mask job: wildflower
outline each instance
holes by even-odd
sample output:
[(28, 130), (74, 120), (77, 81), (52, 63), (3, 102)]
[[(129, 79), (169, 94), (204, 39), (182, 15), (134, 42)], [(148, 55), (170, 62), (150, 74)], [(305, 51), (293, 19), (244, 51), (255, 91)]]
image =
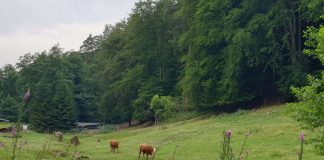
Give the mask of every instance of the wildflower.
[(303, 142), (304, 142), (304, 133), (300, 133), (300, 141)]
[(12, 137), (16, 137), (17, 135), (17, 131), (15, 130), (14, 129), (11, 133)]
[(232, 135), (232, 131), (231, 130), (227, 130), (225, 134), (227, 138), (231, 138)]
[(303, 152), (304, 138), (304, 133), (300, 133), (300, 136), (299, 136), (301, 144), (300, 142), (300, 150), (298, 154), (298, 159), (301, 160), (303, 159)]

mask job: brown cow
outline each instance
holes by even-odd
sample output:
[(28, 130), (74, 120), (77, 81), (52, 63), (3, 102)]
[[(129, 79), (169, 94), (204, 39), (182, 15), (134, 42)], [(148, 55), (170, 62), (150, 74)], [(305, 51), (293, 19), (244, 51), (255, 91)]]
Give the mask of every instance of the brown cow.
[(115, 152), (117, 150), (118, 151), (119, 146), (119, 142), (116, 140), (110, 140), (110, 146), (111, 152)]
[(153, 159), (157, 150), (156, 148), (151, 146), (151, 145), (146, 144), (142, 144), (140, 145), (139, 156), (139, 160), (142, 152), (143, 153), (143, 157), (145, 157), (145, 153), (147, 158), (148, 160), (148, 155), (151, 155), (152, 156), (152, 160)]

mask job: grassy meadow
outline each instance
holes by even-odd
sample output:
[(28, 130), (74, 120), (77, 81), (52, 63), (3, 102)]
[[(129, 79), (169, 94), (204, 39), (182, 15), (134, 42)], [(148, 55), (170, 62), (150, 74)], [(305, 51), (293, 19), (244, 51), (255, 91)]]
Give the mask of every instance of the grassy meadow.
[[(301, 131), (305, 132), (305, 140), (315, 135), (308, 131), (300, 129), (295, 121), (285, 115), (285, 106), (274, 106), (257, 110), (241, 111), (231, 114), (214, 115), (194, 118), (189, 120), (173, 123), (166, 125), (167, 129), (163, 130), (159, 130), (157, 126), (142, 128), (144, 127), (136, 127), (127, 129), (112, 133), (104, 134), (65, 134), (62, 143), (58, 142), (53, 135), (36, 133), (32, 131), (24, 132), (20, 140), (26, 140), (28, 144), (21, 148), (19, 159), (28, 160), (34, 160), (40, 152), (47, 140), (49, 148), (43, 159), (56, 159), (60, 160), (67, 159), (72, 159), (73, 152), (77, 152), (94, 160), (134, 160), (138, 159), (139, 143), (148, 143), (159, 147), (155, 160), (170, 160), (176, 148), (177, 147), (174, 160), (213, 160), (217, 159), (223, 130), (231, 129), (233, 133), (232, 140), (233, 149), (236, 154), (240, 151), (246, 132), (250, 131), (251, 134), (248, 139), (246, 149), (248, 153), (248, 159), (253, 160), (273, 160), (277, 159), (284, 160), (296, 160), (299, 146), (299, 134)], [(12, 139), (0, 135), (0, 141), (5, 143), (5, 148), (0, 148), (0, 159), (9, 159), (12, 151)], [(314, 153), (311, 146), (306, 145), (304, 149), (304, 160), (320, 160), (324, 158)], [(109, 139), (115, 139), (120, 141), (120, 148), (118, 153), (110, 153), (108, 143)], [(69, 139), (74, 135), (79, 135), (81, 145), (73, 148), (69, 143)]]

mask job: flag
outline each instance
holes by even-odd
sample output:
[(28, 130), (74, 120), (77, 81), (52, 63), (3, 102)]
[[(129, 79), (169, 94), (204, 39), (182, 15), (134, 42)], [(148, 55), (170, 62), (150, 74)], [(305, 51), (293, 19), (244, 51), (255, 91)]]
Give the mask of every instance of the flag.
[(26, 103), (29, 99), (30, 97), (30, 90), (28, 89), (24, 96), (24, 100)]

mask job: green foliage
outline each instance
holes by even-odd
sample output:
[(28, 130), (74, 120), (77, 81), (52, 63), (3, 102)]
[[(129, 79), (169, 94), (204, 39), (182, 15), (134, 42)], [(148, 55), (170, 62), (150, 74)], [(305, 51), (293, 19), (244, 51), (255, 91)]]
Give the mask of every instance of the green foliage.
[(246, 152), (245, 150), (247, 139), (250, 133), (248, 133), (245, 137), (243, 144), (240, 150), (240, 153), (236, 155), (233, 150), (232, 147), (231, 141), (232, 139), (232, 131), (228, 130), (223, 132), (223, 139), (220, 146), (219, 159), (222, 160), (242, 160), (247, 158), (247, 153), (243, 153)]
[(292, 112), (292, 116), (298, 121), (302, 124), (303, 127), (311, 129), (317, 128), (323, 125), (324, 123), (324, 111), (323, 107), (324, 103), (324, 98), (323, 100), (324, 93), (323, 91), (319, 92), (318, 92), (320, 88), (323, 83), (313, 77), (309, 77), (309, 86), (307, 86), (300, 88), (292, 88), (293, 93), (295, 94), (300, 102), (296, 104), (294, 104), (294, 111)]
[[(82, 155), (87, 155), (90, 159), (101, 160), (107, 159), (118, 160), (133, 160), (138, 159), (138, 154), (139, 144), (145, 142), (159, 146), (159, 150), (156, 155), (156, 159), (163, 160), (167, 160), (171, 158), (176, 146), (178, 146), (174, 159), (178, 160), (216, 160), (217, 154), (220, 150), (220, 142), (223, 137), (222, 131), (230, 126), (234, 132), (232, 142), (233, 151), (238, 154), (244, 141), (244, 135), (248, 129), (254, 128), (261, 125), (263, 129), (258, 132), (253, 132), (246, 143), (246, 151), (249, 153), (247, 159), (258, 160), (269, 160), (278, 159), (282, 160), (297, 159), (297, 151), (299, 147), (298, 133), (300, 129), (296, 126), (296, 122), (282, 113), (286, 109), (286, 105), (282, 106), (274, 106), (255, 110), (240, 117), (239, 121), (231, 116), (226, 116), (220, 117), (216, 115), (202, 118), (198, 117), (180, 122), (168, 124), (166, 124), (167, 130), (157, 131), (158, 126), (146, 127), (136, 127), (105, 134), (77, 133), (79, 134), (64, 134), (63, 142), (58, 142), (54, 135), (35, 133), (34, 131), (22, 132), (22, 136), (21, 141), (27, 141), (28, 143), (21, 150), (19, 159), (28, 159), (35, 160), (38, 154), (43, 148), (43, 144), (49, 139), (51, 143), (49, 150), (49, 155), (46, 155), (45, 159), (49, 159), (62, 160), (71, 159), (73, 153), (78, 152)], [(12, 147), (12, 138), (0, 137), (1, 141), (5, 144), (5, 148), (0, 149), (0, 157), (6, 160), (10, 158)], [(304, 145), (304, 152), (303, 159), (308, 160), (319, 160), (324, 157), (315, 153), (310, 145)], [(115, 139), (120, 141), (120, 152), (116, 154), (109, 153), (109, 146), (107, 143), (109, 139)], [(69, 139), (76, 135), (78, 136), (81, 144), (77, 147), (71, 147)], [(306, 139), (317, 135), (310, 131), (305, 131)], [(268, 110), (279, 114), (273, 114), (267, 115)], [(5, 125), (1, 122), (0, 125)]]
[(75, 104), (77, 108), (77, 119), (82, 122), (87, 121), (92, 121), (97, 120), (96, 117), (97, 114), (94, 100), (94, 96), (95, 92), (92, 90), (94, 90), (96, 86), (94, 82), (93, 77), (90, 77), (89, 72), (89, 67), (82, 58), (82, 56), (77, 52), (73, 52), (71, 53), (70, 53), (66, 56), (62, 57), (63, 60), (67, 65), (65, 69), (69, 72), (68, 79), (72, 82), (71, 86), (73, 90), (73, 98), (75, 102)]
[(174, 13), (178, 8), (174, 0), (155, 1), (147, 0), (136, 3), (135, 7), (127, 22), (122, 22), (118, 23), (114, 26), (108, 26), (105, 33), (106, 37), (103, 41), (97, 56), (98, 64), (98, 72), (96, 75), (100, 82), (102, 90), (99, 95), (98, 107), (101, 111), (101, 119), (107, 122), (119, 122), (128, 121), (133, 118), (143, 121), (148, 121), (152, 119), (149, 110), (149, 104), (152, 96), (156, 94), (168, 95), (174, 92), (179, 72), (180, 63), (178, 63), (179, 54), (177, 54), (176, 45), (178, 30), (177, 24), (173, 17)]
[(196, 11), (192, 18), (194, 19), (189, 30), (183, 33), (183, 37), (188, 37), (186, 45), (188, 51), (182, 58), (184, 66), (183, 77), (180, 78), (179, 85), (183, 96), (188, 99), (190, 105), (201, 108), (206, 107), (213, 107), (226, 104), (232, 104), (249, 101), (262, 97), (272, 97), (281, 94), (289, 96), (289, 86), (302, 86), (305, 82), (304, 77), (311, 67), (306, 66), (307, 57), (302, 54), (302, 41), (301, 32), (306, 26), (300, 11), (302, 7), (305, 14), (311, 12), (307, 7), (311, 2), (303, 1), (302, 6), (289, 0), (285, 1), (277, 1), (273, 0), (269, 2), (253, 0), (240, 1), (202, 0), (197, 5), (191, 6), (192, 10)]
[[(300, 122), (302, 126), (309, 129), (313, 129), (320, 128), (324, 126), (324, 83), (324, 73), (322, 73), (321, 77), (317, 78), (310, 76), (308, 77), (309, 85), (304, 87), (298, 88), (292, 88), (292, 91), (295, 95), (299, 101), (298, 103), (294, 104), (292, 109), (291, 116), (299, 122)], [(324, 26), (317, 30), (311, 27), (307, 31), (305, 36), (309, 38), (306, 44), (310, 49), (305, 50), (306, 54), (311, 54), (318, 58), (322, 63), (324, 65), (323, 57), (324, 53)], [(316, 150), (323, 154), (322, 150), (324, 145), (323, 132), (322, 136), (311, 140), (310, 143), (314, 144)]]
[(87, 39), (83, 41), (83, 43), (80, 47), (80, 55), (81, 53), (85, 61), (86, 62), (90, 63), (94, 59), (95, 55), (98, 51), (101, 41), (101, 37), (99, 36), (94, 36), (94, 37), (90, 34), (87, 38)]
[(57, 107), (51, 116), (53, 116), (49, 125), (51, 125), (51, 130), (68, 130), (75, 126), (75, 123), (77, 119), (75, 102), (73, 98), (73, 94), (69, 84), (67, 83), (61, 82), (57, 82), (56, 85), (56, 92), (54, 98), (53, 96), (53, 101), (54, 105), (52, 105)]
[(167, 96), (162, 96), (156, 95), (152, 97), (150, 104), (150, 109), (152, 109), (159, 120), (162, 120), (171, 116), (171, 115), (175, 110), (175, 106), (176, 106), (172, 98), (173, 97)]
[(15, 84), (17, 80), (18, 76), (17, 72), (14, 66), (10, 65), (6, 65), (1, 69), (0, 70), (0, 90), (5, 96), (9, 95), (13, 97), (16, 96), (17, 96), (16, 90), (16, 86)]
[(203, 113), (195, 111), (183, 111), (181, 112), (174, 112), (164, 120), (163, 121), (167, 123), (172, 123), (182, 121), (188, 120), (201, 116), (205, 115), (207, 113)]
[(0, 117), (4, 119), (6, 119), (12, 122), (16, 122), (17, 119), (18, 105), (15, 99), (8, 95), (5, 97), (0, 96), (1, 97), (0, 106)]
[(11, 65), (6, 65), (1, 69), (0, 70), (0, 118), (6, 119), (12, 121), (10, 122), (15, 122), (17, 121), (17, 117), (18, 107), (22, 104), (18, 103), (23, 101), (22, 97), (17, 97), (16, 86), (16, 82), (18, 78), (18, 74), (15, 68)]
[(324, 65), (324, 28), (322, 25), (320, 29), (317, 29), (313, 27), (308, 27), (304, 35), (307, 40), (305, 43), (306, 46), (310, 48), (305, 49), (305, 54), (313, 55), (314, 56), (320, 60), (323, 65)]
[(321, 154), (322, 155), (324, 155), (324, 132), (320, 132), (318, 136), (315, 138), (313, 138), (307, 141), (308, 144), (312, 144), (314, 147), (315, 151)]
[(19, 84), (24, 88), (30, 88), (31, 92), (31, 96), (30, 101), (23, 108), (28, 108), (29, 120), (31, 124), (36, 130), (41, 131), (66, 130), (70, 129), (75, 126), (76, 118), (76, 108), (73, 93), (72, 82), (70, 79), (72, 72), (65, 72), (68, 64), (63, 61), (65, 55), (62, 52), (58, 45), (52, 48), (48, 53), (42, 53), (36, 56), (32, 63), (21, 69)]
[[(291, 98), (290, 86), (300, 87), (306, 83), (306, 74), (315, 73), (320, 69), (319, 61), (301, 53), (304, 48), (308, 52), (313, 52), (312, 48), (318, 48), (316, 52), (321, 52), (322, 48), (321, 42), (317, 43), (317, 39), (323, 38), (322, 33), (318, 36), (312, 30), (318, 29), (306, 27), (310, 24), (318, 27), (322, 22), (323, 9), (324, 3), (320, 0), (269, 0), (265, 1), (255, 0), (243, 0), (239, 1), (223, 0), (141, 0), (136, 3), (132, 12), (128, 18), (113, 25), (106, 25), (102, 34), (96, 35), (89, 35), (83, 42), (79, 51), (71, 51), (65, 52), (57, 44), (47, 52), (23, 55), (15, 67), (8, 65), (0, 70), (0, 88), (2, 109), (13, 111), (18, 106), (23, 106), (23, 121), (30, 122), (41, 131), (57, 129), (67, 129), (73, 127), (73, 121), (101, 121), (107, 123), (122, 123), (136, 119), (143, 122), (155, 120), (150, 103), (154, 95), (163, 95), (174, 97), (180, 97), (177, 103), (177, 111), (193, 111), (214, 109), (221, 110), (226, 106), (233, 106), (253, 101), (263, 101), (264, 99)], [(30, 100), (25, 106), (21, 98), (27, 89), (31, 89), (32, 95)], [(58, 114), (63, 114), (66, 123), (61, 125), (62, 120), (58, 119)], [(161, 96), (158, 101), (167, 105), (168, 101)], [(306, 37), (302, 37), (302, 31), (310, 32)], [(323, 61), (321, 55), (309, 53)]]
[(108, 124), (104, 125), (99, 127), (99, 132), (97, 132), (102, 134), (105, 133), (111, 133), (118, 130), (116, 125)]
[(221, 152), (219, 154), (219, 159), (222, 160), (235, 160), (235, 156), (233, 152), (233, 150), (231, 146), (231, 138), (230, 136), (226, 136), (227, 132), (225, 130), (223, 133), (223, 141), (221, 143)]

